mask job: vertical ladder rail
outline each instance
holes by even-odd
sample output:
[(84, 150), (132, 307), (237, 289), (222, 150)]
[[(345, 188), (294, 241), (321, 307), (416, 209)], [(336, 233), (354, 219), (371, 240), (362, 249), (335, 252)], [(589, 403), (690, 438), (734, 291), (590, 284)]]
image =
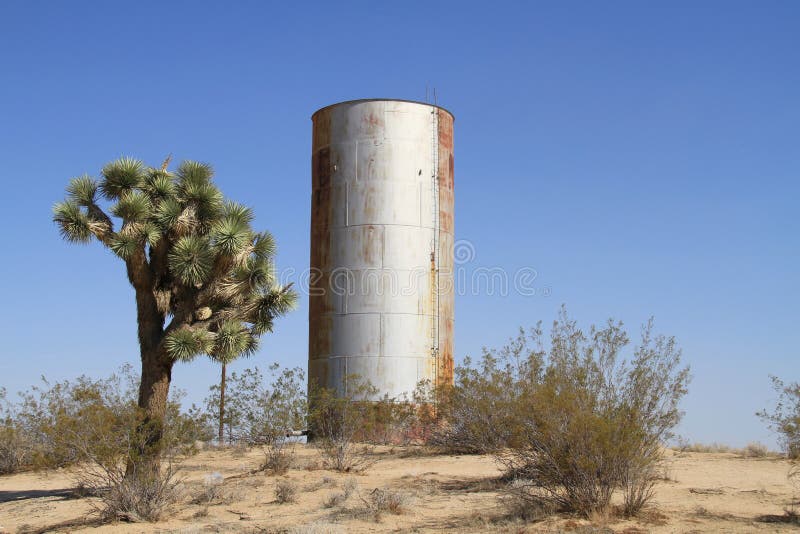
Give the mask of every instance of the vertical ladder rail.
[(439, 249), (440, 215), (440, 197), (438, 172), (439, 162), (438, 108), (433, 108), (431, 112), (432, 120), (432, 141), (431, 145), (432, 167), (431, 177), (432, 181), (432, 209), (433, 237), (431, 245), (432, 294), (433, 298), (432, 306), (431, 329), (432, 336), (431, 345), (431, 354), (435, 358), (436, 372), (434, 383), (438, 386), (439, 366), (439, 298), (439, 267), (440, 253)]

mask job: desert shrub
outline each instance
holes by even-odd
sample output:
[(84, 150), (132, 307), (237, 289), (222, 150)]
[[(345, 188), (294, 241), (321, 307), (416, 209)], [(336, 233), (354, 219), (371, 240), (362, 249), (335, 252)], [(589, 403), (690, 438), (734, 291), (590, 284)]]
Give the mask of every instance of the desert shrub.
[[(418, 383), (413, 391), (393, 398), (387, 394), (376, 399), (373, 392), (369, 395), (370, 401), (361, 407), (362, 424), (354, 439), (359, 442), (381, 445), (406, 445), (427, 443), (432, 429), (438, 421), (434, 410), (434, 390), (429, 380), (423, 380)], [(359, 381), (359, 377), (353, 375), (348, 379), (354, 384)]]
[(31, 443), (23, 434), (16, 421), (14, 406), (8, 402), (6, 388), (0, 388), (0, 475), (15, 473), (30, 463), (31, 453)]
[(796, 382), (788, 384), (776, 376), (771, 376), (773, 388), (779, 396), (772, 411), (762, 410), (756, 413), (760, 418), (768, 423), (771, 429), (779, 434), (781, 447), (787, 456), (793, 459), (800, 458), (800, 383)]
[(640, 343), (635, 347), (630, 361), (622, 360), (622, 351), (630, 342), (621, 324), (610, 321), (602, 328), (593, 328), (586, 334), (562, 310), (559, 319), (554, 323), (550, 338), (550, 348), (543, 365), (535, 360), (523, 368), (524, 373), (521, 400), (515, 413), (521, 438), (502, 459), (511, 470), (525, 473), (543, 493), (544, 498), (560, 508), (588, 515), (608, 508), (613, 491), (618, 487), (622, 490), (624, 514), (635, 515), (652, 497), (658, 466), (662, 457), (661, 448), (681, 418), (678, 403), (686, 392), (688, 369), (680, 367), (680, 352), (673, 339), (654, 335), (652, 319), (643, 329)]
[(200, 407), (193, 404), (186, 410), (182, 409), (181, 401), (186, 395), (185, 391), (175, 388), (171, 393), (165, 417), (165, 426), (164, 430), (168, 446), (172, 447), (174, 452), (184, 455), (194, 454), (198, 452), (198, 445), (202, 446), (213, 439), (214, 433), (212, 422)]
[(333, 493), (324, 499), (323, 504), (324, 508), (334, 508), (340, 506), (346, 502), (349, 496), (342, 492), (336, 492), (338, 493)]
[(352, 497), (358, 490), (358, 483), (353, 479), (349, 479), (344, 483), (343, 491), (331, 494), (323, 501), (324, 507), (329, 508), (337, 507), (342, 505)]
[(501, 493), (501, 504), (505, 510), (508, 517), (528, 521), (539, 521), (550, 515), (554, 511), (552, 504), (545, 499), (537, 499), (536, 492), (531, 489), (535, 486), (530, 480), (520, 479), (513, 479)]
[(559, 509), (588, 515), (608, 509), (613, 492), (620, 490), (625, 514), (634, 515), (651, 499), (662, 458), (661, 448), (682, 416), (677, 405), (686, 392), (688, 369), (680, 366), (680, 352), (672, 338), (654, 335), (652, 320), (643, 328), (641, 340), (628, 361), (621, 355), (630, 342), (621, 324), (610, 321), (602, 327), (583, 332), (563, 309), (551, 332), (547, 345), (540, 326), (521, 333), (500, 351), (486, 350), (480, 362), (474, 367), (468, 362), (456, 371), (456, 383), (444, 404), (448, 424), (437, 438), (444, 447), (467, 452), (493, 452), (510, 477), (529, 481), (514, 488), (513, 497), (517, 502), (527, 501), (531, 507)]
[[(157, 521), (168, 506), (180, 497), (179, 487), (181, 482), (176, 476), (176, 465), (185, 454), (194, 453), (194, 442), (179, 433), (179, 429), (166, 424), (162, 440), (154, 452), (153, 445), (145, 441), (147, 433), (138, 431), (150, 424), (143, 411), (134, 405), (127, 410), (118, 411), (97, 405), (88, 413), (82, 414), (79, 429), (69, 429), (64, 437), (69, 448), (75, 451), (81, 463), (74, 476), (78, 485), (99, 498), (97, 509), (101, 517), (110, 520), (147, 521)], [(156, 463), (141, 460), (152, 458), (155, 452), (160, 461)]]
[[(195, 451), (195, 441), (204, 439), (208, 434), (204, 419), (195, 408), (186, 413), (180, 411), (181, 391), (175, 391), (169, 401), (163, 427), (163, 439), (155, 451), (152, 445), (143, 441), (146, 433), (137, 431), (146, 428), (146, 418), (137, 405), (138, 379), (130, 366), (126, 366), (108, 379), (95, 380), (82, 376), (75, 380), (50, 383), (43, 379), (42, 383), (20, 394), (20, 399), (7, 413), (4, 431), (10, 428), (21, 438), (28, 453), (25, 467), (60, 467), (72, 464), (80, 465), (74, 475), (76, 485), (98, 498), (98, 512), (106, 519), (155, 520), (175, 497), (178, 484), (173, 466), (176, 460)], [(152, 458), (153, 452), (164, 461), (164, 469), (151, 462), (142, 462), (143, 457)]]
[[(353, 479), (348, 479), (345, 484), (342, 492), (330, 494), (322, 503), (327, 508), (342, 508), (341, 512), (357, 517), (370, 517), (376, 521), (380, 521), (381, 517), (386, 513), (399, 515), (405, 512), (409, 503), (409, 496), (401, 492), (386, 488), (376, 488), (365, 494), (359, 491), (357, 482)], [(357, 496), (358, 500), (354, 506), (344, 508), (344, 506), (353, 496)]]
[(375, 488), (365, 496), (361, 496), (361, 509), (351, 510), (357, 515), (366, 515), (371, 517), (376, 521), (380, 521), (384, 514), (400, 515), (404, 513), (409, 501), (408, 495), (394, 490), (383, 488)]
[(41, 385), (35, 385), (20, 393), (18, 401), (14, 403), (9, 402), (3, 390), (2, 429), (0, 433), (0, 448), (9, 452), (2, 454), (7, 459), (3, 462), (10, 469), (62, 467), (82, 460), (81, 452), (72, 438), (80, 434), (89, 426), (110, 423), (109, 414), (130, 412), (131, 406), (128, 395), (130, 368), (123, 368), (122, 372), (105, 380), (94, 380), (83, 376), (71, 382), (67, 381), (50, 384), (43, 376)]
[(297, 430), (305, 428), (306, 422), (307, 403), (304, 382), (304, 372), (299, 368), (285, 369), (278, 374), (278, 365), (270, 366), (273, 380), (268, 388), (256, 390), (244, 413), (246, 423), (248, 443), (262, 446), (265, 456), (264, 468), (276, 474), (284, 474), (291, 467), (292, 459), (287, 447), (293, 443), (291, 435)]
[(398, 399), (392, 398), (387, 394), (377, 400), (372, 402), (365, 416), (364, 424), (361, 431), (357, 437), (361, 441), (376, 444), (386, 445), (391, 444), (406, 444), (410, 439), (409, 432), (414, 422), (416, 409), (412, 402), (404, 398)]
[(732, 448), (728, 445), (715, 442), (709, 444), (697, 443), (680, 442), (674, 449), (680, 452), (711, 453), (728, 453), (732, 451)]
[(222, 498), (222, 491), (224, 480), (224, 476), (217, 472), (215, 472), (205, 476), (202, 487), (192, 500), (193, 504), (199, 504), (206, 505), (218, 501)]
[(368, 512), (377, 522), (384, 513), (390, 513), (396, 515), (400, 515), (405, 512), (406, 507), (408, 503), (408, 496), (400, 492), (388, 489), (376, 488), (369, 493), (367, 497), (362, 499)]
[[(262, 468), (274, 474), (283, 474), (291, 467), (292, 460), (289, 448), (293, 442), (292, 433), (305, 428), (306, 411), (305, 374), (301, 368), (282, 369), (276, 363), (268, 368), (269, 383), (259, 368), (246, 369), (239, 373), (232, 373), (228, 380), (224, 425), (229, 441), (263, 448), (265, 458)], [(206, 400), (208, 417), (213, 417), (219, 404), (219, 385), (211, 387), (212, 393)]]
[(309, 425), (313, 444), (317, 449), (326, 467), (343, 472), (364, 468), (369, 461), (370, 449), (365, 446), (359, 446), (356, 441), (370, 418), (373, 408), (371, 400), (378, 390), (367, 381), (355, 375), (350, 375), (345, 378), (341, 394), (333, 389), (312, 385), (309, 400)]
[(540, 372), (543, 355), (537, 339), (530, 336), (541, 334), (537, 329), (528, 334), (520, 328), (519, 334), (499, 350), (484, 348), (482, 357), (474, 366), (471, 358), (466, 358), (463, 364), (455, 368), (454, 385), (442, 385), (436, 392), (438, 414), (441, 424), (433, 427), (427, 443), (451, 453), (476, 454), (495, 452), (519, 441), (519, 427), (514, 418), (517, 403), (526, 385), (523, 377)]
[[(137, 418), (138, 377), (130, 365), (126, 365), (106, 379), (94, 379), (84, 376), (51, 384), (43, 377), (42, 382), (19, 394), (19, 400), (13, 404), (6, 401), (0, 429), (0, 442), (4, 438), (24, 449), (22, 467), (56, 468), (92, 459), (86, 456), (92, 445), (96, 449), (100, 444), (87, 443), (86, 436), (94, 436), (100, 439), (115, 433), (125, 434), (128, 426)], [(169, 400), (164, 425), (166, 436), (165, 447), (181, 454), (192, 453), (196, 442), (208, 439), (211, 431), (204, 417), (195, 406), (183, 413), (179, 401), (186, 394), (180, 390), (175, 390)]]
[(274, 492), (276, 501), (281, 504), (296, 502), (298, 490), (297, 484), (289, 480), (285, 479), (283, 480), (279, 480), (276, 484)]
[(264, 450), (265, 459), (261, 466), (261, 469), (274, 475), (282, 475), (287, 473), (292, 466), (294, 462), (292, 454), (286, 451), (283, 443), (277, 447), (266, 447)]
[(767, 446), (761, 443), (757, 442), (751, 442), (746, 445), (742, 452), (745, 457), (752, 458), (760, 458), (765, 457), (769, 454), (769, 450)]
[(29, 462), (30, 454), (30, 450), (27, 442), (11, 424), (3, 424), (0, 428), (0, 475), (14, 473), (26, 466)]
[(101, 505), (98, 510), (102, 518), (109, 520), (144, 521), (156, 521), (161, 518), (166, 508), (180, 497), (179, 487), (180, 481), (176, 478), (173, 466), (168, 464), (164, 467), (156, 470), (149, 469), (141, 473), (125, 473), (123, 469), (108, 470), (104, 469), (93, 470), (91, 474), (84, 472), (82, 477), (90, 486), (94, 486), (94, 494), (100, 498)]

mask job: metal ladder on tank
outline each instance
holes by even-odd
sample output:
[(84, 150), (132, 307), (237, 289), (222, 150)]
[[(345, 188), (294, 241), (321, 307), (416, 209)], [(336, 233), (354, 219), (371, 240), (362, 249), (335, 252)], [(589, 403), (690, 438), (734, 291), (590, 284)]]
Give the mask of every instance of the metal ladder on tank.
[(438, 129), (439, 115), (437, 107), (433, 107), (431, 112), (432, 120), (432, 141), (431, 145), (432, 165), (432, 192), (433, 198), (432, 207), (433, 237), (431, 247), (431, 263), (433, 290), (433, 300), (432, 305), (433, 309), (431, 329), (432, 334), (431, 347), (431, 354), (435, 361), (436, 371), (433, 385), (438, 385), (439, 369), (439, 266), (440, 197), (438, 173), (439, 161), (439, 149)]

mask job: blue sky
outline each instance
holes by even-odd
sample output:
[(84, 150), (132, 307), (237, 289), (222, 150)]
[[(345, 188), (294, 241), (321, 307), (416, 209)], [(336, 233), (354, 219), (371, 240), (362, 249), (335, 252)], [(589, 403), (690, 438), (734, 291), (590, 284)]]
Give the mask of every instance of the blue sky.
[[(279, 244), (279, 267), (305, 270), (309, 256), (311, 113), (340, 100), (377, 97), (424, 100), (426, 85), (437, 89), (438, 102), (455, 113), (456, 235), (474, 244), (476, 257), (468, 267), (535, 268), (537, 295), (459, 295), (456, 301), (456, 352), (459, 359), (504, 342), (519, 326), (552, 321), (562, 302), (584, 326), (611, 317), (623, 320), (634, 333), (653, 314), (658, 331), (676, 336), (694, 373), (680, 432), (693, 441), (719, 441), (739, 446), (756, 439), (774, 445), (774, 438), (753, 414), (773, 400), (768, 374), (799, 380), (800, 220), (798, 213), (800, 154), (800, 5), (793, 2), (711, 2), (393, 3), (307, 4), (255, 2), (15, 2), (0, 3), (0, 155), (4, 200), (0, 223), (3, 230), (0, 384), (15, 392), (45, 375), (52, 378), (107, 374), (126, 361), (137, 362), (134, 302), (120, 262), (98, 245), (78, 247), (61, 242), (49, 214), (70, 176), (90, 173), (122, 154), (159, 164), (166, 155), (212, 162), (224, 193), (255, 208), (258, 227), (272, 230)], [(307, 351), (307, 302), (279, 324), (257, 356), (234, 367), (272, 362), (305, 366)], [(188, 390), (190, 401), (202, 398), (219, 371), (206, 360), (175, 369), (175, 385)]]

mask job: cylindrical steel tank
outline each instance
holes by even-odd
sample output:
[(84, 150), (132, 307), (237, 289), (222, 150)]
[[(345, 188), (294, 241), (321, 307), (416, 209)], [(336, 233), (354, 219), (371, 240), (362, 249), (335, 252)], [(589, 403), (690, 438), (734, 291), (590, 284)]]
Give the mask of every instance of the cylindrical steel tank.
[(313, 114), (312, 167), (311, 264), (309, 319), (309, 383), (343, 391), (346, 375), (357, 375), (372, 382), (380, 395), (397, 396), (412, 392), (419, 381), (427, 378), (432, 384), (453, 383), (454, 282), (454, 204), (453, 115), (443, 108), (426, 103), (385, 99), (346, 101), (326, 107)]

